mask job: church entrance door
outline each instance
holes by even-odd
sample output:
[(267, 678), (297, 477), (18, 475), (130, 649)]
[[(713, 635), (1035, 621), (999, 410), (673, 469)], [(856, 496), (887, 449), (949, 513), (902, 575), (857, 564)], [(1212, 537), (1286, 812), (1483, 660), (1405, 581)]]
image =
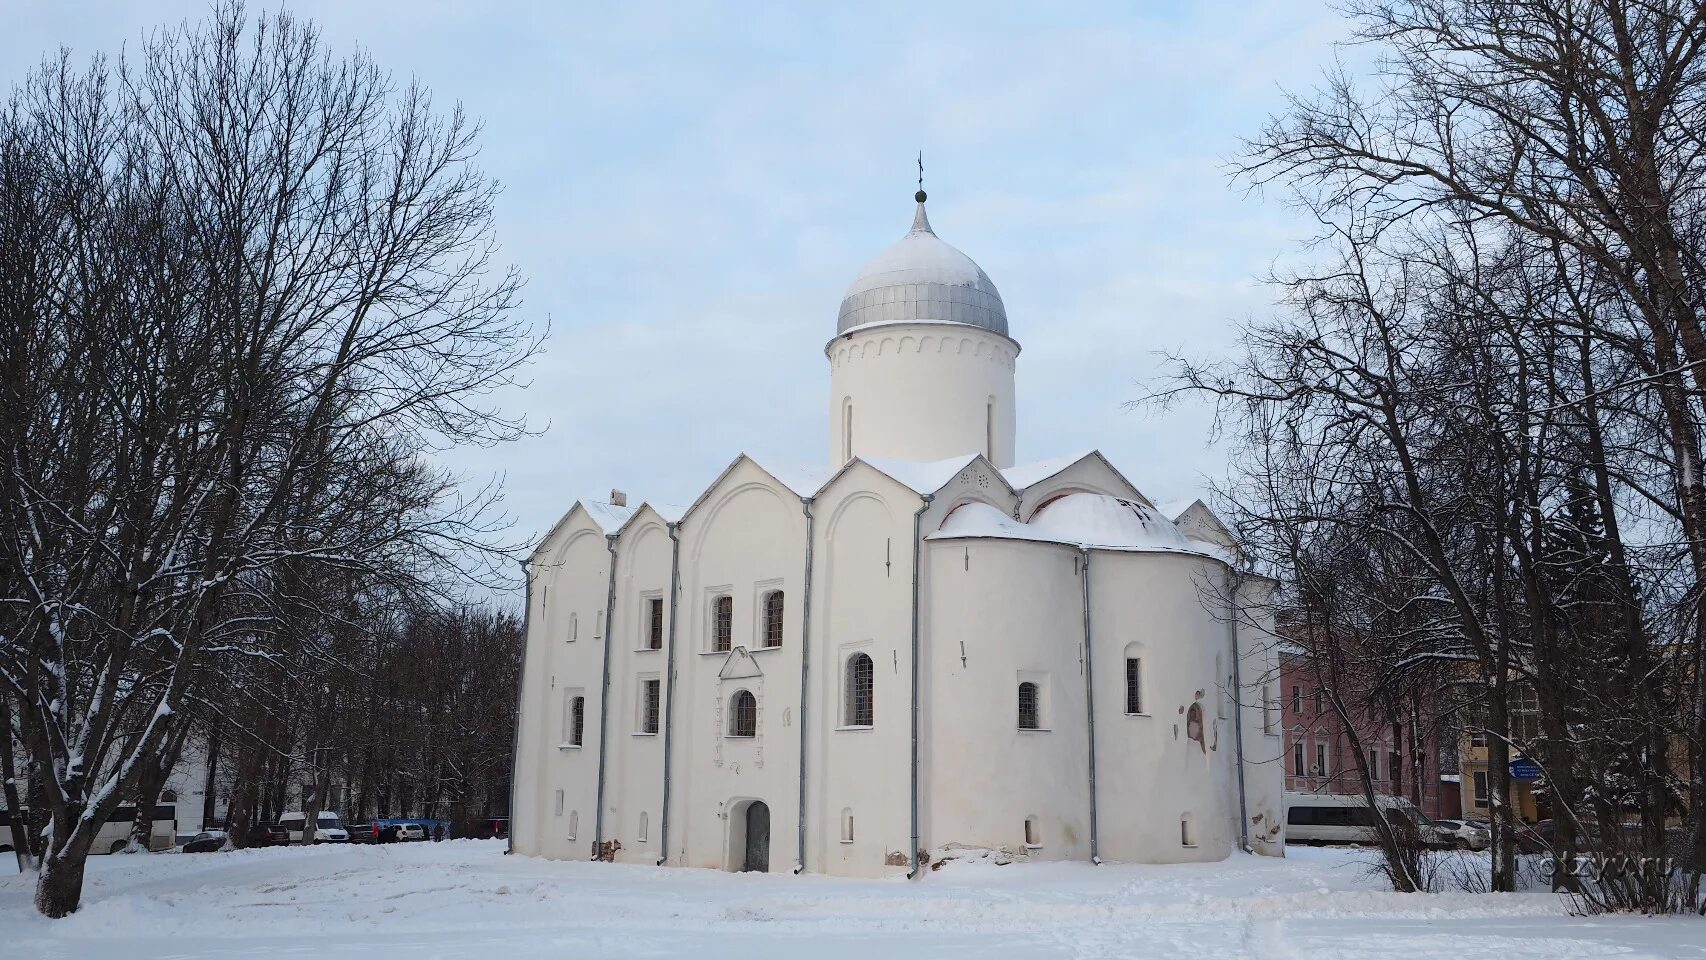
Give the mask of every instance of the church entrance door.
[(770, 824), (770, 813), (767, 805), (763, 801), (754, 800), (748, 804), (745, 813), (745, 852), (742, 871), (768, 872)]

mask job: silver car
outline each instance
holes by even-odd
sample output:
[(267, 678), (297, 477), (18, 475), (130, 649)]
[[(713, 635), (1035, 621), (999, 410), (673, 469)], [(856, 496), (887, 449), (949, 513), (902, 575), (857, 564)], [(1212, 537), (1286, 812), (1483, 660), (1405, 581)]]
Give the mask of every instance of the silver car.
[(1478, 851), (1486, 849), (1490, 844), (1490, 832), (1486, 829), (1462, 820), (1436, 819), (1431, 822), (1438, 828), (1449, 845), (1457, 849)]

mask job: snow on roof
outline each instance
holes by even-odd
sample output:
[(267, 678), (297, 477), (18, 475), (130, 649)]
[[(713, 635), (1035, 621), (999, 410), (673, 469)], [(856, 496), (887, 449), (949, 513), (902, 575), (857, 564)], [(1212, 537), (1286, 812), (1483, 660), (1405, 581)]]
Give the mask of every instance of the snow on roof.
[(1190, 543), (1168, 517), (1144, 503), (1124, 498), (1075, 492), (1045, 505), (1032, 517), (1031, 525), (1060, 539), (1092, 545), (1143, 549), (1180, 550), (1188, 548)]
[(954, 511), (928, 539), (987, 538), (1059, 543), (1093, 549), (1135, 552), (1167, 552), (1205, 556), (1235, 566), (1236, 558), (1228, 551), (1212, 544), (1187, 539), (1166, 517), (1144, 503), (1125, 498), (1086, 493), (1073, 493), (1047, 504), (1026, 524), (984, 504), (967, 504)]
[(1083, 460), (1097, 453), (1093, 450), (1066, 455), (1017, 465), (1000, 470), (1004, 478), (1018, 492), (1057, 474)]
[(763, 470), (801, 497), (813, 497), (836, 473), (835, 468), (817, 464), (809, 464), (763, 458), (745, 455)]
[(979, 458), (980, 454), (967, 454), (936, 461), (914, 461), (891, 458), (863, 457), (857, 458), (905, 486), (920, 494), (931, 494), (945, 486), (970, 464)]
[(638, 507), (620, 506), (606, 502), (593, 500), (583, 500), (581, 503), (595, 523), (607, 535), (617, 532), (638, 509)]
[(656, 503), (648, 501), (642, 503), (639, 507), (633, 510), (628, 520), (622, 525), (621, 530), (625, 530), (634, 524), (641, 515), (648, 508), (667, 524), (677, 523), (688, 508), (674, 504)]
[(953, 510), (937, 530), (925, 539), (986, 538), (1024, 540), (1040, 542), (1059, 542), (1021, 521), (1012, 518), (991, 505), (980, 502), (969, 502)]

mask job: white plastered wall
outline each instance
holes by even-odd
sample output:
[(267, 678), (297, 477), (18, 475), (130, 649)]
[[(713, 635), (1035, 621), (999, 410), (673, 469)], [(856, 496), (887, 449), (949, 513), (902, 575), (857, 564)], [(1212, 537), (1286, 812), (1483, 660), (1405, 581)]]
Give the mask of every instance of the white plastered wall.
[[(927, 611), (929, 680), (926, 715), (931, 762), (927, 765), (928, 843), (934, 848), (954, 845), (1024, 851), (1042, 859), (1086, 859), (1090, 856), (1088, 777), (1080, 565), (1077, 548), (1057, 544), (983, 539), (931, 540), (927, 545), (929, 596)], [(1041, 730), (1018, 728), (1017, 697), (1021, 681), (1039, 685)], [(1034, 822), (1027, 848), (1026, 820)]]
[[(604, 532), (577, 506), (535, 555), (532, 571), (533, 608), (529, 615), (511, 827), (516, 852), (556, 858), (589, 858), (592, 852), (603, 650), (602, 619), (607, 598), (608, 552)], [(564, 735), (564, 695), (574, 689), (585, 695), (582, 747), (569, 746)], [(555, 804), (557, 790), (564, 791), (561, 813)]]
[[(662, 789), (663, 723), (667, 713), (667, 641), (661, 649), (649, 649), (649, 599), (662, 601), (664, 638), (668, 636), (671, 543), (664, 520), (648, 507), (623, 528), (617, 544), (617, 597), (613, 622), (610, 729), (604, 839), (619, 841), (618, 862), (653, 863), (658, 857)], [(643, 730), (642, 680), (659, 680), (659, 731), (651, 734)]]
[[(770, 825), (769, 866), (774, 873), (788, 870), (796, 859), (798, 712), (805, 539), (805, 519), (800, 497), (743, 457), (681, 521), (681, 594), (678, 607), (677, 670), (669, 862), (721, 869), (731, 868), (731, 839), (738, 839), (738, 825), (733, 822), (744, 804), (756, 799), (768, 805)], [(733, 645), (747, 648), (744, 657), (711, 651), (711, 607), (714, 596), (725, 593), (733, 598)], [(784, 591), (784, 643), (779, 649), (760, 647), (760, 597), (772, 588)], [(728, 737), (728, 700), (740, 689), (751, 691), (758, 700), (758, 736), (739, 739)]]
[(1249, 820), (1248, 833), (1253, 851), (1267, 855), (1284, 856), (1283, 794), (1284, 790), (1283, 723), (1279, 708), (1279, 663), (1272, 600), (1275, 582), (1266, 578), (1246, 577), (1240, 582), (1238, 595), (1242, 613), (1239, 624), (1240, 670), (1244, 688), (1244, 730), (1246, 783), (1246, 814)]
[[(872, 876), (906, 872), (910, 832), (909, 802), (912, 540), (913, 516), (923, 502), (917, 494), (863, 463), (855, 463), (815, 498), (816, 547), (810, 707), (808, 869), (837, 875)], [(845, 700), (847, 663), (856, 653), (872, 658), (873, 723), (866, 730), (849, 726)], [(853, 819), (852, 842), (844, 842), (844, 813)]]
[(1014, 341), (974, 326), (941, 323), (901, 323), (860, 330), (835, 338), (826, 349), (831, 365), (831, 463), (841, 465), (852, 455), (931, 461), (972, 453), (985, 453), (998, 467), (1012, 464), (1014, 452), (1014, 364), (1018, 348)]
[[(1220, 860), (1234, 848), (1237, 838), (1237, 789), (1233, 713), (1236, 699), (1222, 677), (1230, 669), (1231, 645), (1223, 606), (1217, 610), (1214, 589), (1224, 578), (1224, 566), (1214, 561), (1182, 554), (1093, 551), (1091, 561), (1092, 629), (1095, 652), (1100, 853), (1104, 860), (1157, 863)], [(1126, 714), (1125, 661), (1129, 655), (1141, 657), (1142, 713)], [(1190, 739), (1188, 721), (1192, 704), (1202, 711), (1202, 740)], [(1195, 845), (1183, 843), (1181, 821), (1188, 816), (1192, 820)]]

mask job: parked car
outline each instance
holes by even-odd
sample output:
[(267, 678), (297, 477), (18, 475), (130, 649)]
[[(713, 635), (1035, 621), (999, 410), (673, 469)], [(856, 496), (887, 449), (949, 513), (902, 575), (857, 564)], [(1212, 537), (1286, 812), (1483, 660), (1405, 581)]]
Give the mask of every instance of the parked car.
[(385, 818), (350, 828), (351, 842), (374, 843), (384, 843), (427, 840), (434, 836), (434, 827), (442, 824), (438, 821), (397, 818)]
[[(349, 835), (335, 811), (320, 811), (317, 817), (313, 843), (338, 842), (348, 842)], [(278, 824), (288, 833), (288, 843), (302, 843), (306, 825), (306, 813), (299, 811), (283, 813)]]
[(509, 818), (491, 818), (485, 821), (482, 826), (481, 839), (500, 839), (507, 838), (509, 827)]
[(1518, 851), (1522, 853), (1551, 853), (1555, 839), (1553, 820), (1548, 819), (1533, 823), (1516, 823), (1515, 842)]
[(1475, 826), (1469, 821), (1442, 819), (1431, 822), (1448, 835), (1452, 846), (1458, 849), (1479, 851), (1487, 848), (1490, 844), (1490, 830)]
[(182, 853), (195, 853), (214, 852), (224, 849), (229, 838), (225, 830), (209, 830), (200, 832), (192, 839), (182, 845)]
[(288, 832), (281, 824), (253, 823), (248, 827), (247, 840), (247, 847), (252, 848), (260, 848), (287, 845), (290, 841)]
[[(1337, 844), (1374, 844), (1379, 842), (1374, 820), (1375, 812), (1361, 794), (1320, 794), (1289, 792), (1285, 794), (1286, 822), (1286, 839), (1288, 843)], [(1376, 798), (1378, 808), (1394, 825), (1415, 830), (1425, 846), (1440, 848), (1451, 846), (1454, 838), (1426, 817), (1406, 798), (1382, 795)]]

